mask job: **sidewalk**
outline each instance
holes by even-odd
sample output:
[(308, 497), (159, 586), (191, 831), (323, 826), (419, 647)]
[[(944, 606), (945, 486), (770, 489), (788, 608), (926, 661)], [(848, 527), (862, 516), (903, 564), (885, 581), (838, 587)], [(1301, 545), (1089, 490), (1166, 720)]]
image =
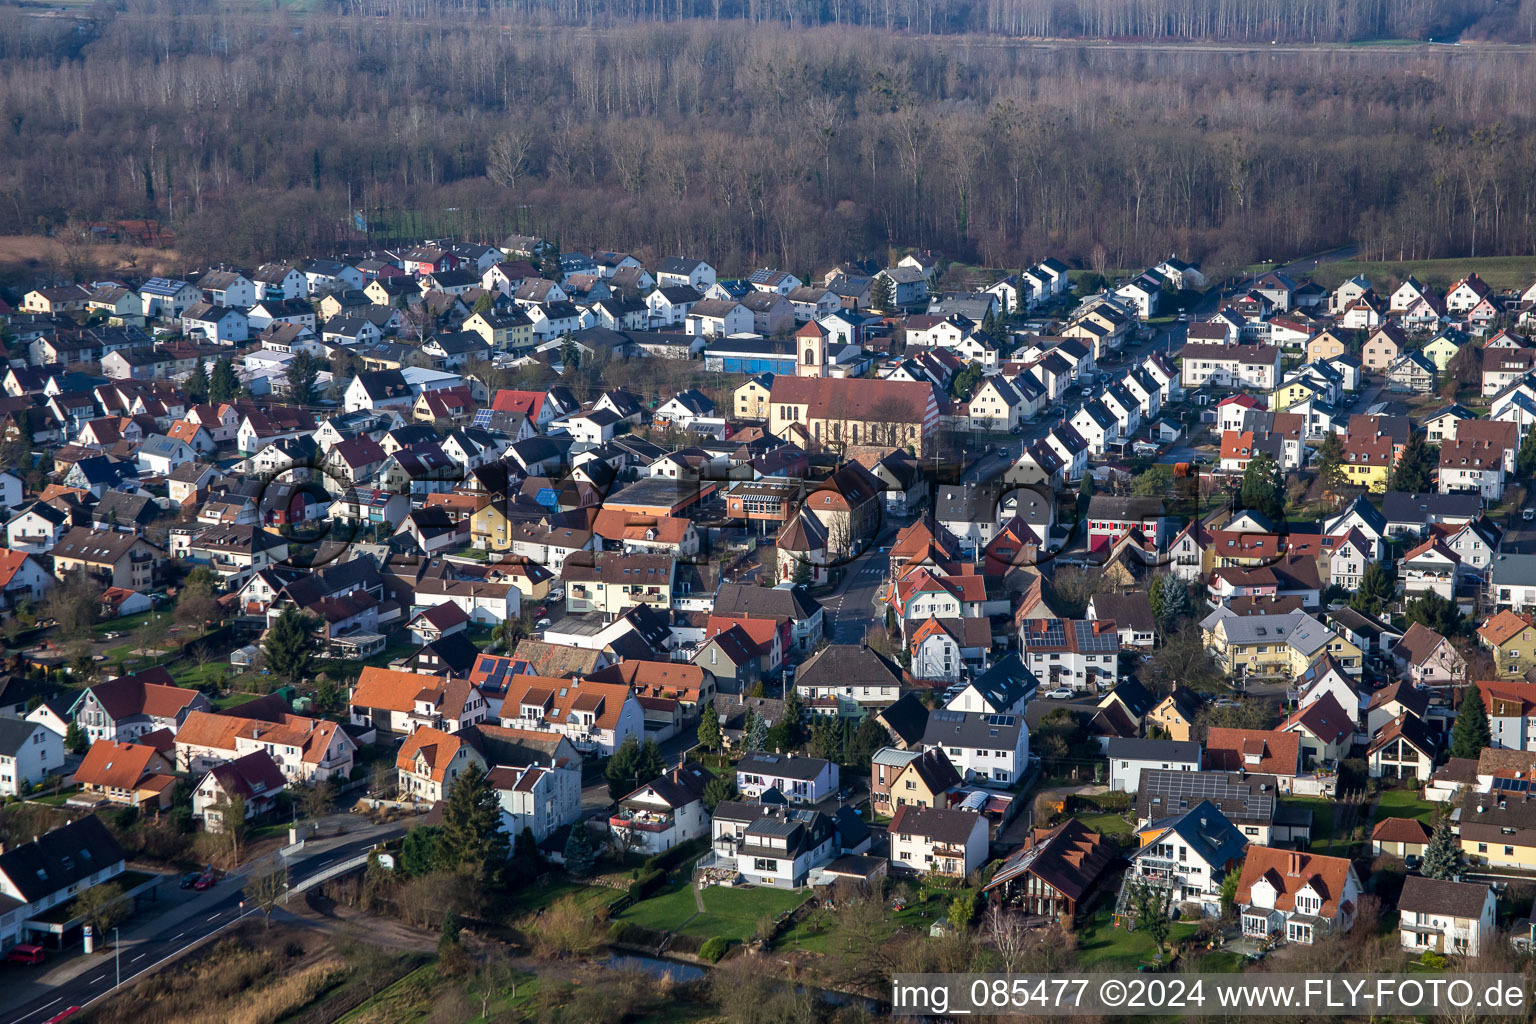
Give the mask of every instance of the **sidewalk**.
[[(139, 945), (212, 911), (216, 904), (227, 901), (243, 884), (252, 862), (220, 878), (215, 886), (202, 892), (178, 888), (179, 873), (163, 874), (157, 901), (136, 912), (119, 930), (122, 954), (126, 956)], [(29, 974), (24, 981), (8, 978), (9, 998), (14, 1003), (24, 1003), (48, 989), (69, 983), (88, 971), (112, 963), (113, 938), (109, 933), (97, 938), (96, 954), (85, 956), (80, 941), (62, 952), (50, 953), (43, 972)], [(409, 829), (409, 821), (380, 825), (361, 823), (361, 819), (348, 815), (332, 815), (322, 820), (322, 827), (333, 827), (337, 824), (361, 824), (344, 833), (307, 841), (301, 850), (286, 861), (291, 868), (301, 868), (305, 863), (338, 847), (363, 841), (402, 827)], [(31, 986), (30, 993), (19, 990)]]

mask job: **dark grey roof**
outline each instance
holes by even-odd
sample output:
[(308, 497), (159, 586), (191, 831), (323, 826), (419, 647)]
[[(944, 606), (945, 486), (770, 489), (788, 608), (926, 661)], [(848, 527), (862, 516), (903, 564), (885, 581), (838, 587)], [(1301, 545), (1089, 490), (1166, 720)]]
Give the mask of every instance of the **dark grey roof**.
[(50, 832), (33, 842), (22, 844), (0, 855), (0, 874), (7, 878), (27, 902), (36, 902), (87, 878), (124, 860), (124, 852), (103, 823), (92, 814)]
[(981, 675), (972, 680), (972, 685), (993, 707), (1002, 708), (1010, 707), (1017, 701), (1038, 690), (1038, 681), (1034, 674), (1027, 668), (1017, 654), (1011, 652), (1006, 654)]
[(913, 691), (901, 696), (895, 703), (882, 710), (876, 715), (893, 739), (909, 746), (921, 740), (926, 733), (929, 711)]
[(1198, 766), (1200, 762), (1200, 747), (1198, 742), (1115, 737), (1108, 740), (1107, 755), (1110, 760), (1156, 761), (1170, 763), (1190, 763)]
[(714, 613), (718, 615), (770, 618), (785, 618), (798, 622), (811, 617), (822, 607), (803, 587), (762, 587), (745, 584), (722, 583), (715, 596)]
[(795, 677), (797, 685), (819, 686), (838, 685), (899, 685), (901, 681), (901, 669), (882, 655), (865, 646), (849, 644), (832, 644), (815, 653), (800, 666)]
[(37, 729), (44, 727), (37, 723), (20, 719), (0, 717), (0, 754), (15, 756), (22, 746), (26, 744)]
[(1382, 511), (1387, 522), (1397, 524), (1427, 525), (1427, 516), (1435, 515), (1454, 518), (1474, 518), (1481, 510), (1482, 500), (1479, 494), (1451, 494), (1388, 492), (1383, 496)]
[(1486, 884), (1437, 879), (1418, 875), (1407, 875), (1398, 902), (1399, 910), (1404, 911), (1473, 919), (1480, 918), (1490, 891)]
[(906, 835), (915, 835), (949, 845), (963, 847), (971, 835), (977, 823), (984, 819), (974, 811), (962, 809), (942, 809), (910, 804), (904, 804), (898, 808), (896, 816), (891, 823), (890, 830)]
[(809, 781), (818, 777), (830, 763), (824, 759), (802, 756), (783, 755), (761, 752), (747, 752), (735, 766), (738, 773), (744, 772)]
[(944, 746), (1011, 750), (1015, 748), (1024, 719), (1018, 715), (938, 710), (929, 713), (923, 736), (923, 743)]
[(1273, 775), (1246, 774), (1239, 772), (1186, 772), (1173, 770), (1154, 769), (1141, 772), (1136, 811), (1138, 819), (1157, 822), (1181, 814), (1208, 800), (1235, 824), (1270, 824), (1274, 818), (1278, 797), (1278, 781)]

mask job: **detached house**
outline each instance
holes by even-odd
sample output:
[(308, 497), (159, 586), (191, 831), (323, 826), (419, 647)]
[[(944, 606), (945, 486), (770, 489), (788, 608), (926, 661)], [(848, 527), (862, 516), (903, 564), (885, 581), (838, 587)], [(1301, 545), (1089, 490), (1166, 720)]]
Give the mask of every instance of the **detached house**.
[(163, 729), (176, 733), (193, 711), (212, 711), (212, 703), (200, 691), (176, 686), (168, 673), (160, 668), (142, 673), (124, 676), (88, 687), (70, 705), (68, 713), (92, 743), (98, 740), (131, 741), (147, 733)]
[(1354, 922), (1362, 889), (1352, 864), (1346, 859), (1251, 845), (1246, 852), (1236, 898), (1240, 910), (1243, 935), (1261, 940), (1276, 934), (1293, 943), (1310, 945), (1326, 935), (1348, 931)]
[(1398, 902), (1399, 920), (1398, 929), (1402, 948), (1414, 952), (1433, 950), (1440, 953), (1475, 957), (1491, 950), (1496, 939), (1496, 901), (1492, 890), (1487, 884), (1438, 879), (1411, 874), (1406, 877)]
[(899, 806), (889, 826), (891, 867), (913, 875), (936, 875), (963, 879), (987, 861), (990, 846), (986, 819), (975, 811), (963, 809), (942, 809), (905, 804)]

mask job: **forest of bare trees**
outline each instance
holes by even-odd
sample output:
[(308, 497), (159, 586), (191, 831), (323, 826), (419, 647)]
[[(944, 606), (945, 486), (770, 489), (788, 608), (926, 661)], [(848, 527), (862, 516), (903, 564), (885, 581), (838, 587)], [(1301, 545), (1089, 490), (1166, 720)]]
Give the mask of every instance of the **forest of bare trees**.
[(217, 259), (252, 261), (360, 245), (348, 208), (364, 211), (371, 241), (449, 233), (493, 242), (512, 230), (538, 232), (575, 246), (706, 255), (726, 273), (770, 262), (801, 273), (853, 255), (884, 255), (888, 246), (926, 246), (991, 265), (1017, 266), (1053, 253), (1087, 265), (1136, 266), (1174, 250), (1216, 269), (1353, 242), (1389, 259), (1536, 252), (1536, 135), (1530, 129), (1536, 58), (1522, 51), (1468, 48), (1229, 52), (1022, 44), (981, 36), (918, 37), (844, 25), (811, 29), (705, 20), (578, 29), (523, 24), (505, 6), (489, 12), (430, 10), (417, 19), (241, 10), (176, 16), (157, 10), (104, 11), (86, 23), (0, 12), (0, 234), (68, 232), (95, 220), (152, 217), (172, 227), (189, 266)]

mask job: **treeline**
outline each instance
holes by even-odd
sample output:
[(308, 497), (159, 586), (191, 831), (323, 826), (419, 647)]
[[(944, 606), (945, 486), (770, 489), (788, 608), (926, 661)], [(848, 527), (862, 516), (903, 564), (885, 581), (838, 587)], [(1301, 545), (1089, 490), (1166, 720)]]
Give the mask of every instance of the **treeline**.
[(1531, 0), (921, 0), (488, 0), (338, 0), (337, 10), (382, 15), (424, 18), (443, 14), (508, 13), (521, 23), (604, 25), (626, 22), (741, 19), (757, 24), (778, 23), (792, 27), (846, 25), (935, 34), (989, 33), (1033, 37), (1228, 42), (1355, 42), (1367, 40), (1478, 40), (1529, 41), (1536, 33), (1536, 3)]
[(251, 261), (442, 233), (495, 242), (511, 231), (536, 232), (575, 246), (703, 255), (731, 274), (769, 263), (803, 274), (837, 260), (903, 246), (940, 248), (954, 258), (1015, 267), (1054, 253), (1095, 268), (1136, 267), (1174, 251), (1217, 270), (1359, 240), (1375, 259), (1536, 252), (1536, 134), (1530, 131), (1536, 64), (1525, 52), (1450, 51), (1241, 53), (1015, 45), (973, 36), (921, 39), (854, 27), (805, 29), (696, 22), (577, 31), (520, 25), (505, 11), (406, 20), (255, 12), (175, 15), (134, 10), (101, 14), (83, 31), (67, 20), (0, 15), (0, 233), (77, 233), (89, 221), (152, 217), (170, 225), (190, 266), (216, 259)]

